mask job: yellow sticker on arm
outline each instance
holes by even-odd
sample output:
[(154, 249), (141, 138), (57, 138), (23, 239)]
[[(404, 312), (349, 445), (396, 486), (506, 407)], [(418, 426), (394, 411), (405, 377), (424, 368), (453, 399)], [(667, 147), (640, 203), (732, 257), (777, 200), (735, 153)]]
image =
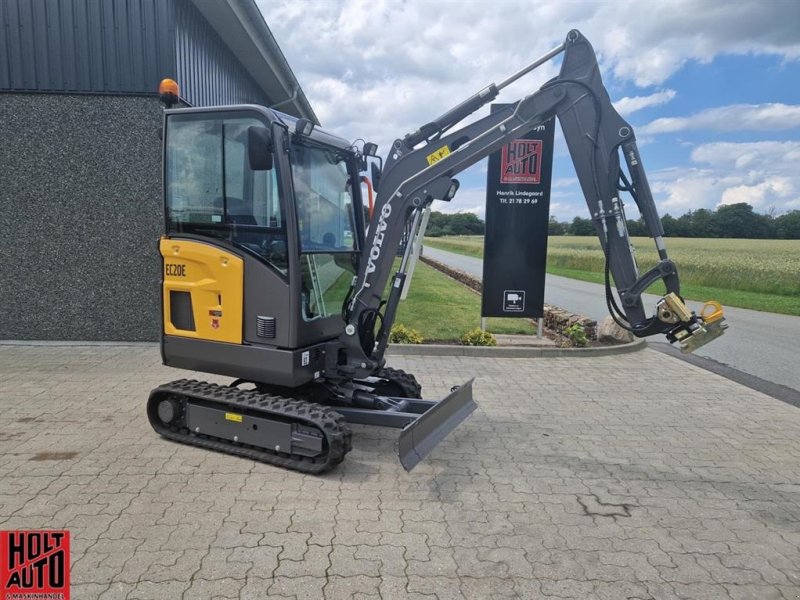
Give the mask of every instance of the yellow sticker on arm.
[(446, 145), (437, 150), (426, 157), (429, 166), (449, 155), (450, 151), (449, 147)]

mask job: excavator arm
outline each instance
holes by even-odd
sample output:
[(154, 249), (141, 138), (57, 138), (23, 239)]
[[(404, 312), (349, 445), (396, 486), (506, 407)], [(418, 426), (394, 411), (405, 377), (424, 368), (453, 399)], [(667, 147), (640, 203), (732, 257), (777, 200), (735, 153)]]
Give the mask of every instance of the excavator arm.
[[(726, 326), (720, 306), (709, 302), (699, 316), (688, 309), (682, 299), (676, 265), (668, 258), (663, 230), (642, 164), (632, 127), (615, 110), (604, 87), (593, 48), (581, 33), (572, 29), (562, 44), (498, 85), (492, 84), (435, 120), (394, 142), (376, 188), (375, 204), (360, 265), (345, 312), (347, 324), (340, 340), (345, 348), (345, 358), (340, 353), (339, 370), (344, 376), (363, 376), (383, 364), (383, 357), (405, 280), (411, 243), (407, 247), (399, 270), (394, 274), (387, 299), (383, 297), (406, 224), (412, 220), (412, 233), (417, 230), (423, 209), (435, 199), (451, 200), (459, 185), (454, 176), (550, 118), (558, 117), (597, 234), (606, 257), (606, 299), (610, 312), (617, 322), (638, 337), (664, 333), (670, 342), (680, 342), (683, 350), (688, 352), (722, 334)], [(498, 96), (500, 90), (562, 52), (564, 56), (559, 75), (516, 103), (453, 131), (453, 126)], [(635, 201), (658, 252), (659, 262), (646, 273), (640, 274), (631, 248), (620, 194), (628, 191)], [(655, 307), (655, 312), (649, 317), (641, 301), (643, 292), (660, 279), (667, 290)], [(610, 281), (612, 275), (620, 299), (621, 307), (612, 294)], [(620, 150), (630, 177), (621, 169)]]

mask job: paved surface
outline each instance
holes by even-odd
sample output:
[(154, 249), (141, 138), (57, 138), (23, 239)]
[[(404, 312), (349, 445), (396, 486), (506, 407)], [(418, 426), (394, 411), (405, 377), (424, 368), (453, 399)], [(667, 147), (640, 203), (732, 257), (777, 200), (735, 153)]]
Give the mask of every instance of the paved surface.
[[(696, 351), (697, 355), (711, 358), (745, 372), (800, 391), (800, 352), (797, 347), (800, 336), (800, 317), (777, 314), (725, 306), (726, 317), (730, 327), (723, 337)], [(603, 285), (547, 274), (544, 301), (600, 321), (608, 315)], [(482, 277), (482, 260), (425, 246), (425, 255), (478, 277)], [(654, 306), (658, 296), (645, 294), (644, 298), (649, 306)], [(691, 303), (695, 309), (700, 309), (701, 303)]]
[(160, 439), (149, 428), (142, 409), (150, 387), (186, 373), (161, 367), (156, 347), (0, 347), (0, 528), (70, 528), (72, 535), (74, 598), (416, 598), (555, 598), (598, 599), (749, 598), (763, 600), (800, 597), (800, 410), (649, 349), (627, 356), (575, 359), (518, 359), (397, 357), (392, 365), (416, 372), (430, 397), (445, 394), (450, 385), (478, 374), (475, 390), (481, 408), (410, 475), (395, 460), (396, 432), (358, 426), (351, 455), (339, 469), (323, 477), (303, 476), (246, 460), (183, 446)]

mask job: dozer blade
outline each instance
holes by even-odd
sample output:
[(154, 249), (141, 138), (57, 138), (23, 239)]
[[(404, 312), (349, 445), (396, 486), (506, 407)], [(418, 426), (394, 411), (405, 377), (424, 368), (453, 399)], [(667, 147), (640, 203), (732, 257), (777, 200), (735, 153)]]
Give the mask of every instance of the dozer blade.
[(429, 409), (412, 422), (405, 426), (400, 435), (398, 447), (399, 460), (406, 471), (410, 471), (420, 462), (453, 430), (469, 416), (478, 407), (472, 396), (472, 387), (474, 378), (455, 389), (447, 396)]

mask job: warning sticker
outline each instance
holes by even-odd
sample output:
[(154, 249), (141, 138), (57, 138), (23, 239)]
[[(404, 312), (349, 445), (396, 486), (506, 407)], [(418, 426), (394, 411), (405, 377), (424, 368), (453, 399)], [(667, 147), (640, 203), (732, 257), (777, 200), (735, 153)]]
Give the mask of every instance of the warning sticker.
[(429, 166), (432, 165), (450, 154), (450, 148), (446, 145), (433, 152), (426, 157)]
[(229, 421), (237, 422), (238, 423), (242, 423), (243, 418), (242, 415), (231, 413), (226, 412), (225, 415), (225, 419)]
[(15, 531), (0, 531), (0, 600), (31, 600), (36, 599), (59, 600), (70, 600), (70, 539), (68, 530), (17, 530)]

